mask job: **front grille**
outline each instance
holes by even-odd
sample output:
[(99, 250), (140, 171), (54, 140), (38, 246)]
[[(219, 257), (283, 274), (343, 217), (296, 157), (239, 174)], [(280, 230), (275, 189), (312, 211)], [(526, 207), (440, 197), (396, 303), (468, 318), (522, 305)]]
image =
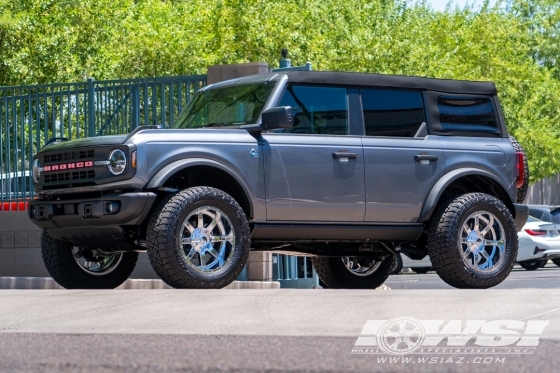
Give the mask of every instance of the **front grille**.
[(50, 173), (45, 175), (45, 183), (50, 183), (68, 181), (91, 179), (95, 178), (95, 170), (84, 170), (82, 171), (78, 171), (59, 173)]
[(95, 157), (95, 149), (87, 149), (85, 150), (79, 150), (63, 152), (45, 154), (43, 160), (44, 160), (44, 164), (60, 162), (65, 161), (69, 161), (89, 158), (90, 159)]

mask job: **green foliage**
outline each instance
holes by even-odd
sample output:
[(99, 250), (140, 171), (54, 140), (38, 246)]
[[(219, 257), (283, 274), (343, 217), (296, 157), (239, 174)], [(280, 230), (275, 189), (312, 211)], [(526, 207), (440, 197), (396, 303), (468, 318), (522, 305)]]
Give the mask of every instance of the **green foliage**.
[(497, 86), (510, 132), (518, 138), (529, 154), (532, 182), (560, 171), (560, 70), (557, 59), (560, 54), (560, 3), (556, 0), (503, 0), (491, 8), (487, 1), (482, 8), (448, 8), (443, 12), (436, 12), (422, 1), (392, 0), (174, 0), (83, 0), (79, 2), (68, 0), (0, 0), (0, 85), (44, 83), (62, 81), (81, 81), (90, 76), (101, 79), (192, 74), (204, 74), (208, 65), (264, 61), (276, 67), (280, 48), (288, 48), (294, 66), (311, 61), (315, 70), (337, 70), (414, 75), (444, 78), (494, 81)]

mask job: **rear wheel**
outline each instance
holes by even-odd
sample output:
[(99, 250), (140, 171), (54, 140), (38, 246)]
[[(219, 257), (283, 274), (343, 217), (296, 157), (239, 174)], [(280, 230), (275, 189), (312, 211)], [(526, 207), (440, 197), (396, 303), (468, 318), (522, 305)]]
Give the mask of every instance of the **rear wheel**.
[(337, 289), (341, 288), (352, 289), (374, 289), (383, 284), (388, 277), (393, 267), (393, 256), (391, 255), (381, 260), (377, 260), (372, 258), (358, 257), (322, 257), (312, 258), (312, 264), (320, 279), (324, 283), (330, 288)]
[(495, 197), (482, 193), (469, 193), (442, 204), (434, 214), (429, 228), (428, 241), (428, 251), (433, 266), (438, 275), (449, 285), (459, 288), (487, 288), (498, 285), (508, 276), (514, 266), (517, 255), (518, 245), (517, 233), (512, 215), (505, 205)]
[(434, 268), (431, 267), (416, 267), (411, 269), (413, 270), (413, 271), (419, 274), (424, 274), (428, 272)]
[(46, 231), (42, 233), (41, 250), (44, 263), (49, 273), (58, 284), (68, 289), (110, 289), (118, 287), (128, 278), (134, 269), (138, 258), (138, 253), (131, 252), (112, 254), (96, 249), (89, 249), (53, 239)]
[(556, 258), (558, 259), (552, 259), (552, 262), (556, 265), (560, 267), (560, 258)]
[(393, 258), (393, 264), (391, 272), (391, 274), (398, 274), (401, 272), (403, 268), (403, 264), (401, 255), (398, 252)]

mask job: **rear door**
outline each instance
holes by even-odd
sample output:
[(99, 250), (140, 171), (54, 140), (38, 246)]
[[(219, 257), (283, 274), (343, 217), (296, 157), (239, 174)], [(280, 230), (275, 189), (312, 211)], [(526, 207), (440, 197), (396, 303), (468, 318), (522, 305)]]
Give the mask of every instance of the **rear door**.
[(365, 164), (366, 210), (365, 221), (385, 223), (390, 222), (416, 222), (428, 193), (445, 172), (445, 164), (444, 155), (438, 136), (428, 135), (429, 129), (424, 107), (424, 94), (419, 91), (380, 89), (360, 89), (361, 94), (365, 129), (363, 140)]

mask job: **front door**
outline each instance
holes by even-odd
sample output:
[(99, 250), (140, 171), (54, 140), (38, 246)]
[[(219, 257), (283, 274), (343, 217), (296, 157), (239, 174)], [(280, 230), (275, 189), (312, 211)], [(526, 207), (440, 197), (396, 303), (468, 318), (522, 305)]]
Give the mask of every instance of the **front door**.
[(334, 221), (363, 222), (365, 211), (364, 162), (361, 136), (350, 136), (348, 117), (347, 89), (334, 87), (300, 86), (288, 86), (277, 106), (292, 106), (294, 113), (294, 127), (284, 132), (263, 133), (263, 151), (266, 173), (265, 177), (267, 216), (267, 221), (292, 221), (323, 222)]

